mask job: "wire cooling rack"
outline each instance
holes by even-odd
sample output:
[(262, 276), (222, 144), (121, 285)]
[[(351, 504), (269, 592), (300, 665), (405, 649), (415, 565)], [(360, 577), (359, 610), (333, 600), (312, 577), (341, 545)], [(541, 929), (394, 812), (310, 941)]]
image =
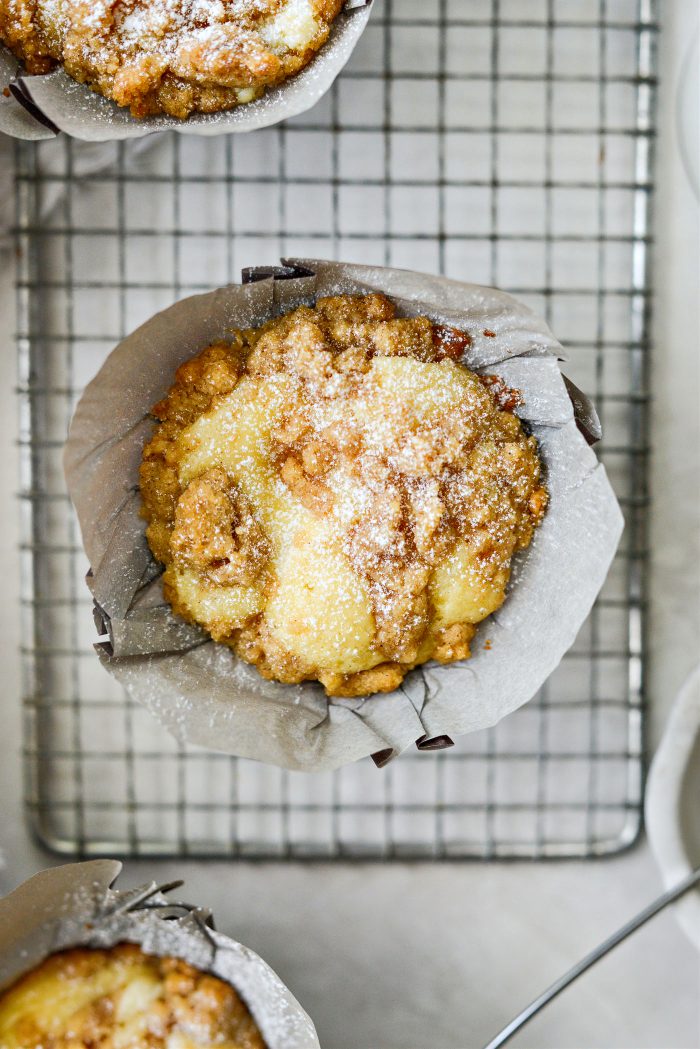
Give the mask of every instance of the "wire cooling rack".
[[(335, 87), (315, 109), (282, 126), (247, 136), (211, 138), (161, 136), (129, 144), (86, 146), (63, 139), (17, 149), (18, 277), (26, 691), (26, 799), (30, 821), (43, 841), (58, 852), (331, 858), (596, 856), (630, 845), (639, 829), (642, 780), (648, 329), (647, 247), (653, 129), (655, 13), (649, 0), (528, 0), (387, 0), (379, 2), (356, 54)], [(627, 530), (604, 591), (571, 651), (538, 696), (497, 728), (461, 738), (453, 749), (434, 754), (407, 753), (381, 772), (368, 760), (328, 775), (295, 774), (178, 745), (107, 676), (91, 650), (94, 634), (82, 552), (59, 464), (67, 423), (80, 391), (121, 335), (182, 295), (236, 279), (242, 266), (275, 263), (282, 255), (321, 256), (410, 267), (506, 288), (545, 315), (568, 349), (570, 377), (596, 399), (606, 434), (600, 450), (627, 517)]]

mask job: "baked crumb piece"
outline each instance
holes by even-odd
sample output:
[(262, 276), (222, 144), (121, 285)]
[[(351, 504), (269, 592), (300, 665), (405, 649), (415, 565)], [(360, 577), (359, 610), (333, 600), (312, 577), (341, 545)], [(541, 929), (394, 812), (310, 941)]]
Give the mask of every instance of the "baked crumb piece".
[(469, 644), (476, 631), (475, 625), (467, 623), (455, 623), (441, 631), (436, 636), (433, 656), (438, 662), (446, 663), (469, 658), (471, 654)]
[(60, 63), (69, 75), (142, 118), (164, 113), (183, 120), (194, 112), (210, 113), (245, 104), (304, 68), (326, 41), (344, 0), (0, 0), (0, 39), (22, 61), (30, 74), (48, 73)]
[(180, 959), (148, 956), (136, 945), (122, 944), (106, 950), (79, 948), (55, 953), (0, 995), (0, 1046), (4, 1049), (183, 1049), (264, 1049), (264, 1042), (248, 1009), (233, 987), (216, 977), (199, 971)]
[(470, 335), (422, 317), (398, 318), (389, 298), (373, 295), (328, 297), (208, 348), (179, 369), (169, 394), (153, 410), (159, 423), (142, 456), (141, 487), (148, 539), (155, 556), (165, 565), (164, 590), (176, 613), (200, 624), (268, 678), (287, 683), (318, 679), (331, 696), (355, 696), (395, 690), (408, 670), (431, 658), (445, 663), (468, 658), (476, 625), (502, 604), (514, 553), (528, 546), (548, 504), (535, 439), (526, 435), (514, 411), (521, 397), (495, 376), (477, 376), (462, 363)]
[(396, 663), (383, 663), (371, 668), (351, 674), (327, 673), (320, 672), (319, 679), (329, 695), (350, 698), (358, 696), (392, 692), (400, 685), (405, 675), (405, 668)]

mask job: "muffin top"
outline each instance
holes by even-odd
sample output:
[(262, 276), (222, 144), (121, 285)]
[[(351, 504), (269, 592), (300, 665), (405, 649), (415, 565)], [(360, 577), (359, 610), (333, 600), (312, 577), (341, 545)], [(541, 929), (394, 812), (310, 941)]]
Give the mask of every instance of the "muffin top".
[(386, 296), (371, 295), (326, 297), (208, 348), (178, 369), (169, 395), (152, 410), (159, 424), (143, 455), (141, 489), (148, 540), (155, 557), (165, 565), (164, 591), (175, 612), (230, 646), (265, 677), (287, 683), (318, 679), (332, 696), (354, 696), (395, 689), (409, 669), (432, 658), (445, 662), (468, 658), (475, 625), (503, 603), (513, 554), (528, 545), (547, 505), (535, 439), (526, 435), (514, 411), (519, 396), (493, 376), (478, 376), (459, 363), (470, 342), (468, 334), (421, 317), (399, 318)]
[(201, 972), (179, 959), (148, 956), (137, 945), (121, 944), (106, 950), (78, 948), (54, 954), (0, 995), (0, 1046), (4, 1049), (184, 1049), (264, 1049), (264, 1042), (248, 1009), (233, 987), (216, 977)]
[(183, 120), (195, 111), (207, 113), (227, 109), (260, 97), (265, 91), (303, 68), (325, 42), (344, 0), (0, 0), (0, 38), (25, 64), (29, 73), (45, 73), (60, 63), (71, 76), (142, 118), (163, 113)]

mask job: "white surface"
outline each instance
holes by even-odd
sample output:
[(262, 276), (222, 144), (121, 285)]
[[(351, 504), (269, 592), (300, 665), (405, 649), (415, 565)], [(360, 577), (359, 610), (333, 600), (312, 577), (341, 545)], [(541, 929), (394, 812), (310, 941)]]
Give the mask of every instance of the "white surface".
[[(700, 663), (685, 683), (676, 700), (663, 737), (655, 756), (650, 773), (646, 797), (645, 814), (650, 844), (661, 870), (665, 885), (670, 888), (689, 875), (700, 863), (700, 716)], [(676, 907), (676, 916), (691, 940), (700, 951), (700, 890), (686, 896)]]
[[(661, 880), (646, 846), (629, 854), (598, 863), (350, 866), (128, 863), (123, 884), (176, 875), (187, 877), (187, 896), (213, 906), (220, 928), (252, 946), (276, 969), (315, 1020), (324, 1049), (471, 1049), (482, 1043), (547, 984), (661, 889)], [(668, 72), (661, 98), (657, 209), (656, 316), (652, 546), (651, 741), (657, 740), (674, 695), (697, 658), (700, 617), (697, 576), (700, 554), (698, 391), (697, 210), (675, 147), (672, 64), (689, 34), (689, 19), (697, 4), (686, 1), (661, 5), (668, 22), (662, 35), (662, 71)], [(683, 1049), (700, 1045), (698, 957), (668, 912), (619, 949), (555, 1003), (512, 1044), (547, 1049), (646, 1049)], [(0, 575), (4, 586), (0, 630), (4, 694), (0, 771), (0, 843), (6, 851), (7, 869), (0, 873), (0, 890), (5, 891), (52, 860), (28, 839), (20, 811), (20, 709), (17, 544), (16, 463), (15, 375), (9, 265), (5, 261), (0, 278), (0, 434), (2, 491), (7, 494), (0, 510)], [(439, 914), (427, 904), (433, 898), (442, 900)]]
[(677, 118), (677, 131), (680, 149), (687, 175), (696, 196), (700, 198), (700, 29), (699, 27), (689, 42), (683, 58), (678, 89)]
[(700, 480), (700, 320), (697, 295), (700, 284), (700, 210), (681, 160), (677, 138), (676, 105), (680, 63), (698, 22), (698, 5), (691, 0), (662, 6), (669, 16), (661, 34), (661, 82), (655, 207), (653, 400), (652, 413), (653, 445), (651, 483), (654, 505), (649, 539), (652, 553), (650, 647), (650, 672), (647, 690), (651, 700), (651, 743), (658, 742), (672, 701), (698, 658), (698, 640), (700, 636), (700, 511), (698, 495)]

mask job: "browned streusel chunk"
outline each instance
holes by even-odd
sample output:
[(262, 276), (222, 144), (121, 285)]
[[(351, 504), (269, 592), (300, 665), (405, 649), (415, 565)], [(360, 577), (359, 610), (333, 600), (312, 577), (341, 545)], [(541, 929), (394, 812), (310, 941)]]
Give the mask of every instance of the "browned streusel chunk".
[(434, 323), (427, 317), (399, 318), (387, 297), (374, 295), (327, 297), (207, 349), (179, 369), (169, 395), (153, 409), (159, 424), (144, 452), (140, 483), (152, 552), (166, 565), (163, 587), (176, 612), (203, 627), (269, 678), (290, 683), (316, 678), (330, 695), (351, 696), (395, 689), (410, 668), (432, 658), (445, 662), (468, 658), (475, 625), (502, 604), (514, 552), (528, 546), (547, 505), (536, 445), (513, 412), (521, 397), (495, 376), (476, 376), (461, 362), (470, 342), (468, 333)]
[(232, 1049), (265, 1049), (264, 1042), (248, 1009), (233, 987), (216, 977), (199, 971), (180, 959), (148, 956), (135, 944), (121, 944), (109, 949), (76, 948), (52, 955), (0, 995), (0, 1046), (4, 1049), (146, 1049)]
[(303, 68), (326, 41), (333, 22), (342, 7), (342, 0), (0, 0), (0, 38), (24, 63), (30, 74), (46, 73), (60, 63), (72, 77), (142, 118), (162, 113), (183, 119), (195, 112), (212, 113), (251, 101)]

